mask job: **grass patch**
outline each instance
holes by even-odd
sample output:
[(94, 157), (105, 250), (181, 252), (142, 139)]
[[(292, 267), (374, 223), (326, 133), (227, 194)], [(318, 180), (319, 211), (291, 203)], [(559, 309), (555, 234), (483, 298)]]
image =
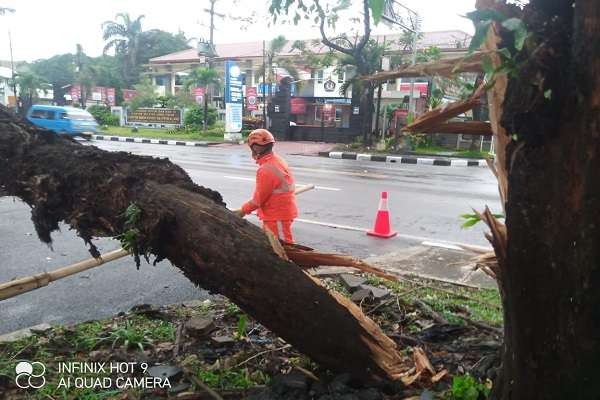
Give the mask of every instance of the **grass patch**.
[(258, 370), (251, 373), (246, 369), (216, 369), (214, 370), (199, 370), (197, 373), (197, 377), (204, 383), (211, 388), (220, 390), (247, 389), (259, 385), (266, 385), (269, 381), (269, 376)]
[(132, 132), (132, 127), (122, 127), (109, 126), (105, 130), (99, 131), (99, 135), (108, 135), (130, 137), (134, 137), (169, 140), (180, 140), (222, 142), (224, 139), (224, 129), (217, 126), (217, 127), (206, 131), (194, 130), (195, 131), (172, 130), (157, 128), (151, 128), (137, 127), (137, 132)]
[(501, 326), (503, 322), (503, 315), (499, 291), (495, 289), (472, 289), (464, 287), (446, 284), (440, 284), (432, 282), (427, 283), (428, 287), (420, 286), (419, 282), (415, 283), (404, 281), (396, 282), (387, 280), (374, 276), (368, 276), (367, 282), (372, 285), (381, 286), (388, 288), (406, 302), (412, 302), (418, 299), (426, 303), (442, 315), (450, 322), (458, 324), (465, 324), (461, 316), (467, 314), (473, 320), (496, 326)]

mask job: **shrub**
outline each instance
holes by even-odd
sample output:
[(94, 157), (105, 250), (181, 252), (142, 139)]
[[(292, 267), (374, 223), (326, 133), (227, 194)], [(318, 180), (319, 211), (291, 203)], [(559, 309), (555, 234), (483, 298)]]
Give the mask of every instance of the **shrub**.
[(110, 108), (105, 106), (97, 105), (93, 105), (88, 108), (88, 112), (95, 118), (98, 124), (103, 125), (114, 126), (118, 126), (120, 121), (119, 122), (119, 117), (112, 114)]
[(255, 129), (262, 128), (263, 124), (263, 120), (262, 118), (250, 117), (243, 117), (243, 129), (253, 130)]
[[(185, 112), (184, 121), (185, 126), (190, 126), (203, 127), (204, 111), (202, 106), (193, 106)], [(217, 120), (218, 116), (217, 109), (209, 105), (208, 109), (207, 122), (207, 126), (213, 126)]]

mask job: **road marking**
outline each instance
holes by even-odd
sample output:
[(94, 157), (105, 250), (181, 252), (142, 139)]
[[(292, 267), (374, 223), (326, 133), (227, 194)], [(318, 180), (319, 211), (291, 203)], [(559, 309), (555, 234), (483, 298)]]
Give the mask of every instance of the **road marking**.
[[(252, 178), (236, 176), (225, 175), (224, 178), (238, 180), (249, 181), (254, 182), (255, 180), (256, 179)], [(315, 185), (315, 189), (333, 191), (340, 191), (343, 189), (338, 188), (323, 186), (321, 186)], [(308, 184), (299, 183), (295, 183), (299, 186), (307, 186)]]
[(365, 232), (368, 230), (367, 229), (349, 226), (317, 221), (307, 219), (297, 218), (293, 221), (295, 221), (316, 225), (330, 227), (330, 228), (348, 230)]
[(458, 250), (463, 250), (463, 248), (452, 244), (435, 242), (425, 241), (424, 240), (421, 244), (425, 246), (434, 247), (438, 247), (447, 249)]

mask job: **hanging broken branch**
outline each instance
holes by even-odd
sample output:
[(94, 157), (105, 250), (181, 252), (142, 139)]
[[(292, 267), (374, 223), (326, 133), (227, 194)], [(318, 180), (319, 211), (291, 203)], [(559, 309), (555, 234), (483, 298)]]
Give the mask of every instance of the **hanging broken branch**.
[(412, 65), (406, 65), (397, 70), (382, 72), (372, 75), (363, 77), (362, 80), (371, 81), (385, 81), (398, 78), (411, 78), (431, 76), (440, 76), (450, 78), (457, 74), (466, 72), (479, 73), (483, 72), (481, 61), (484, 53), (478, 52), (462, 57), (445, 59), (432, 61), (430, 62)]
[(480, 103), (480, 97), (485, 92), (486, 88), (485, 84), (481, 84), (468, 99), (446, 104), (422, 115), (419, 117), (412, 123), (402, 128), (402, 132), (421, 132), (433, 129), (442, 124), (451, 118), (455, 117), (473, 108)]

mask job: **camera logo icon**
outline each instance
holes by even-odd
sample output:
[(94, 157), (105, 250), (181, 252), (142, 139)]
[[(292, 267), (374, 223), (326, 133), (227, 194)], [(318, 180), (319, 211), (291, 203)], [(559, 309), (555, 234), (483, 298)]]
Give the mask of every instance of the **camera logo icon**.
[(15, 382), (18, 387), (24, 389), (32, 388), (34, 389), (38, 389), (44, 386), (46, 382), (44, 375), (46, 371), (45, 365), (39, 362), (35, 362), (21, 361), (16, 365), (15, 370), (16, 375)]

